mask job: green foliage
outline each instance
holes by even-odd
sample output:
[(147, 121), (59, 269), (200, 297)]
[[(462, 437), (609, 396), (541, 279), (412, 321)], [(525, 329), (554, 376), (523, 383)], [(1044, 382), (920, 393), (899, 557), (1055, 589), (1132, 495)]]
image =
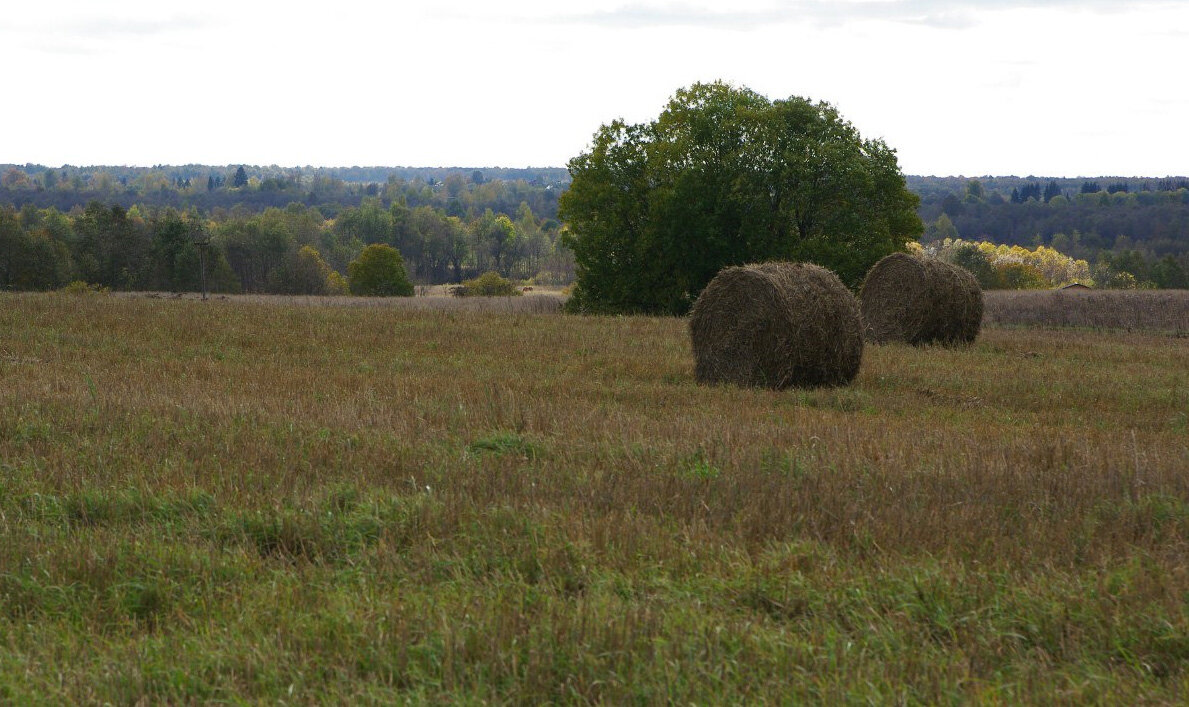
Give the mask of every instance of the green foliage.
[(363, 296), (413, 296), (414, 288), (406, 273), (403, 259), (397, 249), (385, 244), (374, 244), (366, 247), (357, 259), (351, 262), (348, 267), (349, 289), (351, 294)]
[(1189, 272), (1171, 255), (1167, 255), (1151, 267), (1150, 273), (1152, 281), (1156, 287), (1164, 289), (1189, 289)]
[(942, 213), (937, 219), (926, 226), (925, 233), (923, 239), (926, 241), (950, 239), (957, 239), (959, 236), (958, 232), (951, 219), (947, 213)]
[(493, 269), (499, 273), (508, 273), (512, 261), (519, 256), (523, 243), (520, 232), (510, 218), (504, 214), (496, 215), (489, 208), (481, 218), (475, 221), (472, 227), (475, 241), (482, 254), (489, 257)]
[(45, 226), (32, 231), (24, 227), (21, 221), (11, 209), (1, 208), (0, 213), (0, 290), (10, 289), (19, 290), (42, 290), (56, 288), (67, 281), (70, 265), (69, 252), (64, 244), (54, 240)]
[[(976, 234), (983, 240), (1008, 247), (1049, 245), (1069, 257), (1094, 263), (1102, 259), (1112, 261), (1121, 258), (1129, 262), (1104, 269), (1106, 280), (1113, 271), (1131, 273), (1139, 286), (1176, 287), (1156, 277), (1156, 264), (1168, 257), (1182, 269), (1189, 268), (1189, 242), (1182, 235), (1189, 220), (1189, 180), (1182, 178), (1151, 179), (1137, 178), (1101, 180), (986, 177), (980, 179), (985, 198), (975, 203), (969, 199), (969, 180), (957, 177), (907, 177), (909, 187), (921, 196), (920, 215), (930, 226), (923, 239), (926, 244), (948, 237), (935, 226), (942, 215), (948, 216), (959, 234)], [(1043, 267), (1039, 268), (1052, 283), (1052, 275)]]
[(80, 280), (74, 280), (63, 287), (58, 291), (64, 294), (80, 296), (99, 294), (110, 294), (110, 289), (105, 286), (90, 284)]
[(462, 296), (519, 296), (523, 294), (513, 282), (503, 277), (498, 272), (490, 271), (478, 277), (462, 282)]
[(336, 271), (331, 270), (327, 275), (326, 288), (326, 294), (333, 296), (345, 295), (349, 294), (349, 284), (346, 278)]
[(856, 285), (873, 263), (922, 233), (922, 225), (914, 210), (918, 201), (906, 188), (893, 151), (880, 141), (865, 140), (832, 106), (799, 98), (771, 101), (747, 89), (713, 82), (679, 90), (656, 121), (638, 126), (615, 121), (596, 132), (591, 150), (570, 161), (572, 184), (560, 201), (560, 215), (570, 226), (562, 241), (575, 253), (578, 283), (571, 306), (584, 311), (683, 313), (722, 266), (784, 258), (815, 262), (835, 270), (847, 284)]
[(322, 295), (329, 294), (330, 276), (334, 272), (314, 247), (305, 244), (295, 253), (288, 256), (282, 266), (271, 273), (270, 277), (273, 282), (270, 289), (275, 292), (298, 295)]
[(974, 275), (982, 289), (995, 289), (998, 285), (997, 274), (992, 264), (991, 259), (974, 244), (964, 244), (951, 251), (949, 261), (966, 269)]
[(527, 459), (536, 459), (539, 455), (541, 450), (529, 440), (516, 432), (500, 432), (490, 436), (477, 439), (467, 446), (467, 452), (474, 455), (512, 456)]
[(1060, 286), (1071, 283), (1092, 284), (1090, 268), (1086, 261), (1072, 258), (1051, 247), (1040, 245), (1033, 249), (1016, 246), (997, 245), (983, 241), (945, 240), (922, 247), (923, 251), (963, 267), (973, 273), (983, 289), (1037, 289)]
[(1049, 283), (1038, 269), (1026, 263), (1018, 262), (1002, 262), (995, 265), (995, 274), (998, 288), (1015, 290), (1026, 289), (1044, 289), (1049, 287)]

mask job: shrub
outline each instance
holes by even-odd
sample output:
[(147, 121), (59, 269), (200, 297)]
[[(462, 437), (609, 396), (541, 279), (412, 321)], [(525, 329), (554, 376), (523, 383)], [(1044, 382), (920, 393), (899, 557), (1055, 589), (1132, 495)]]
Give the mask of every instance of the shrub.
[(326, 294), (334, 296), (349, 294), (349, 287), (347, 279), (336, 271), (332, 270), (327, 274), (326, 285)]
[(65, 294), (75, 295), (110, 294), (110, 288), (105, 286), (93, 285), (81, 280), (74, 280), (63, 287), (58, 291)]
[(1012, 290), (1035, 289), (1049, 289), (1049, 283), (1042, 273), (1033, 265), (1021, 262), (1000, 262), (994, 266), (996, 278), (999, 288)]
[(470, 280), (464, 281), (461, 296), (518, 296), (522, 294), (513, 282), (501, 276), (496, 271), (489, 271), (478, 277)]
[(402, 256), (395, 248), (385, 244), (374, 244), (365, 247), (359, 257), (348, 265), (349, 289), (352, 295), (367, 296), (413, 296), (414, 288), (406, 273)]

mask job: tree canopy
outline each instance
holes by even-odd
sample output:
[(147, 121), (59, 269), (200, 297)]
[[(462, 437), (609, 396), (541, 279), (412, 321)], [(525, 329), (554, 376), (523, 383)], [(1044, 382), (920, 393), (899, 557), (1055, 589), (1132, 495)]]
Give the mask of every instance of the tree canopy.
[(717, 82), (680, 89), (654, 122), (632, 125), (619, 120), (599, 128), (590, 150), (570, 160), (571, 188), (561, 197), (560, 214), (569, 226), (563, 240), (575, 253), (578, 281), (572, 302), (574, 310), (683, 314), (714, 275), (724, 266), (776, 259), (808, 261), (828, 267), (854, 287), (873, 263), (919, 236), (923, 228), (915, 210), (918, 199), (907, 190), (894, 151), (880, 140), (866, 140), (828, 104), (799, 98), (772, 101), (748, 89)]
[(350, 292), (355, 295), (372, 296), (413, 296), (414, 288), (407, 276), (403, 260), (398, 250), (386, 244), (374, 244), (365, 247), (359, 257), (348, 265)]

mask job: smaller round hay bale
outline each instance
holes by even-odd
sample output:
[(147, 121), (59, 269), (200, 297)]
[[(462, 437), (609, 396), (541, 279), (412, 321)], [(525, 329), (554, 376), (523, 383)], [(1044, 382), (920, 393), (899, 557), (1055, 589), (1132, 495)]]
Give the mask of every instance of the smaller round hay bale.
[(717, 274), (697, 299), (691, 311), (690, 328), (697, 381), (705, 383), (728, 383), (777, 389), (841, 385), (851, 382), (859, 370), (863, 345), (858, 301), (833, 272), (812, 264), (774, 262), (725, 268)]
[(964, 268), (930, 257), (896, 253), (883, 258), (868, 273), (859, 292), (865, 337), (872, 343), (903, 342), (915, 345), (934, 343), (953, 345), (971, 343), (979, 334), (983, 311), (983, 295), (975, 277)]

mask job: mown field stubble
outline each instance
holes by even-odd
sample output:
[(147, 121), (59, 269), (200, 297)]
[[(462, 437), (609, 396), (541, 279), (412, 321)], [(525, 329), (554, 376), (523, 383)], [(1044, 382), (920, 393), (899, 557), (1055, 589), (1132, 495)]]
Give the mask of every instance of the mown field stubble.
[(868, 346), (853, 386), (786, 392), (696, 385), (685, 319), (579, 317), (532, 313), (298, 306), (234, 300), (202, 301), (0, 294), (0, 702), (362, 701), (565, 702), (1178, 702), (1189, 693), (1189, 340), (1170, 332), (988, 327), (970, 349)]

